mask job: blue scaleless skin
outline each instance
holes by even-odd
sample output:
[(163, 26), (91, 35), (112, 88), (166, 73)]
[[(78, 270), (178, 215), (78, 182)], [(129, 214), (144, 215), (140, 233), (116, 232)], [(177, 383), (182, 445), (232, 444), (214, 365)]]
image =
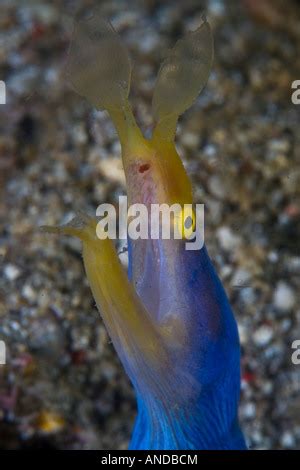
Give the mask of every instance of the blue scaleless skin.
[[(82, 240), (84, 265), (93, 295), (115, 348), (134, 387), (137, 399), (138, 412), (130, 445), (130, 449), (245, 449), (246, 445), (238, 421), (238, 407), (240, 392), (240, 348), (236, 322), (223, 287), (212, 264), (205, 246), (198, 250), (186, 250), (186, 239), (145, 239), (129, 240), (129, 277), (122, 268), (111, 239), (98, 239), (96, 233), (96, 221), (88, 216), (80, 215), (67, 225), (60, 227), (44, 227), (44, 230), (77, 236)], [(92, 18), (77, 23), (69, 56), (68, 73), (74, 89), (98, 109), (106, 109), (114, 122), (122, 145), (122, 156), (126, 179), (129, 204), (142, 202), (149, 208), (151, 203), (189, 204), (193, 202), (191, 184), (175, 148), (174, 139), (178, 117), (191, 105), (208, 80), (213, 58), (213, 40), (209, 24), (205, 19), (198, 29), (179, 40), (162, 63), (154, 89), (153, 106), (155, 125), (151, 139), (145, 139), (135, 121), (128, 99), (131, 71), (130, 63), (126, 49), (111, 26), (96, 14)]]

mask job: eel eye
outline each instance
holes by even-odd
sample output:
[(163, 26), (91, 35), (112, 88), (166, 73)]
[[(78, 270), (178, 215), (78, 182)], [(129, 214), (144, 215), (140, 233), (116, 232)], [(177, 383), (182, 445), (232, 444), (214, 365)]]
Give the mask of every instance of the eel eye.
[(180, 210), (180, 211), (175, 217), (175, 227), (180, 238), (186, 239), (190, 239), (193, 235), (195, 231), (196, 223), (195, 214), (192, 207), (188, 206), (188, 207), (184, 206), (184, 208)]

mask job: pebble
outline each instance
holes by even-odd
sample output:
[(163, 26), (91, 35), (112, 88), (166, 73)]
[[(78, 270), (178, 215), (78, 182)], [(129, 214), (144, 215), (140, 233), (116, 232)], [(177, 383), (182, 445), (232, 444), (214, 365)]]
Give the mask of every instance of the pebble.
[(233, 286), (237, 286), (241, 287), (247, 285), (248, 285), (249, 281), (250, 281), (251, 277), (250, 273), (246, 270), (242, 268), (240, 268), (236, 270), (232, 278), (231, 282)]
[(237, 235), (235, 235), (230, 227), (222, 226), (217, 230), (217, 231), (216, 235), (222, 249), (226, 250), (224, 251), (229, 251), (233, 250), (238, 247), (241, 243), (241, 238)]
[(282, 436), (280, 441), (282, 446), (285, 448), (293, 448), (295, 444), (295, 439), (293, 435), (290, 431), (285, 431)]
[(222, 279), (226, 279), (227, 278), (232, 274), (232, 267), (229, 265), (225, 265), (221, 267), (220, 271), (220, 275)]
[(296, 298), (294, 292), (290, 286), (285, 282), (284, 281), (280, 281), (277, 285), (275, 289), (273, 301), (274, 301), (274, 304), (277, 309), (283, 312), (287, 312), (291, 310), (292, 310), (295, 305), (296, 301)]
[(58, 20), (59, 12), (57, 8), (49, 4), (33, 4), (35, 3), (20, 7), (20, 14), (22, 14), (24, 19), (27, 18), (29, 21), (33, 17), (38, 21), (46, 25), (54, 24)]
[(123, 30), (121, 29), (133, 28), (138, 20), (138, 17), (137, 12), (131, 11), (122, 11), (121, 13), (114, 16), (113, 21), (113, 25), (115, 29), (119, 32)]
[(265, 346), (270, 343), (274, 333), (272, 328), (268, 325), (263, 325), (257, 329), (254, 333), (253, 337), (255, 344), (262, 347)]
[(270, 396), (274, 389), (274, 387), (272, 381), (268, 380), (266, 380), (266, 381), (262, 383), (261, 388), (264, 395)]
[(22, 289), (22, 296), (28, 300), (28, 301), (32, 303), (36, 298), (36, 293), (32, 287), (30, 285), (26, 284), (25, 284)]
[(161, 41), (159, 36), (152, 30), (151, 32), (145, 31), (143, 33), (141, 40), (139, 43), (138, 48), (139, 46), (139, 51), (144, 54), (149, 54), (155, 50), (156, 49), (160, 47)]
[(226, 194), (227, 191), (222, 178), (221, 177), (217, 175), (213, 175), (209, 180), (208, 182), (208, 186), (211, 193), (218, 198), (223, 199), (225, 198)]
[(39, 431), (46, 434), (53, 433), (55, 433), (61, 431), (65, 425), (65, 421), (64, 418), (56, 413), (52, 412), (53, 411), (43, 410), (38, 416), (36, 420), (36, 425)]
[(19, 95), (30, 94), (33, 88), (35, 88), (36, 83), (38, 79), (40, 69), (36, 66), (31, 66), (15, 74), (8, 80), (7, 85), (8, 93), (11, 91)]
[(125, 184), (125, 176), (121, 159), (118, 157), (108, 157), (108, 158), (101, 160), (98, 161), (98, 165), (97, 165), (99, 169), (103, 175), (105, 177), (111, 181), (118, 183), (124, 186)]
[(199, 144), (200, 138), (199, 134), (194, 133), (190, 132), (183, 132), (182, 136), (181, 136), (180, 140), (183, 146), (189, 149), (193, 149), (197, 148)]
[(244, 304), (253, 306), (255, 303), (256, 299), (255, 290), (250, 287), (241, 285), (239, 291), (239, 296), (241, 300)]
[(286, 153), (289, 151), (290, 147), (290, 143), (288, 140), (284, 139), (274, 139), (270, 141), (268, 145), (268, 150), (272, 153), (279, 154)]
[(7, 264), (4, 268), (4, 274), (6, 278), (10, 281), (14, 281), (15, 280), (19, 277), (21, 273), (20, 269), (16, 266), (12, 264)]
[(209, 0), (208, 5), (208, 9), (211, 14), (217, 16), (221, 16), (224, 14), (225, 8), (224, 2), (221, 0)]
[(271, 263), (275, 263), (278, 262), (279, 256), (277, 252), (273, 251), (272, 251), (268, 253), (268, 259)]
[(210, 158), (216, 156), (217, 152), (217, 147), (215, 145), (211, 144), (207, 144), (203, 149), (203, 154), (208, 157)]
[(88, 138), (85, 127), (83, 123), (81, 123), (74, 126), (72, 133), (73, 131), (74, 141), (80, 145), (83, 145), (87, 143)]
[[(220, 222), (222, 218), (222, 205), (220, 201), (210, 198), (212, 199), (207, 199), (206, 203), (205, 205), (209, 212), (208, 216), (210, 221), (215, 224), (218, 225)], [(203, 195), (199, 192), (198, 200), (203, 200)], [(197, 194), (196, 190), (195, 193), (195, 199), (197, 195)]]
[(300, 256), (296, 256), (296, 257), (291, 258), (290, 263), (290, 268), (291, 272), (296, 272), (294, 273), (300, 274)]
[(255, 417), (256, 413), (256, 407), (254, 403), (252, 402), (248, 402), (243, 406), (242, 411), (243, 416), (247, 419), (251, 419)]
[(238, 328), (240, 340), (241, 345), (246, 344), (246, 343), (248, 339), (248, 335), (246, 326), (242, 324), (239, 321), (238, 326)]

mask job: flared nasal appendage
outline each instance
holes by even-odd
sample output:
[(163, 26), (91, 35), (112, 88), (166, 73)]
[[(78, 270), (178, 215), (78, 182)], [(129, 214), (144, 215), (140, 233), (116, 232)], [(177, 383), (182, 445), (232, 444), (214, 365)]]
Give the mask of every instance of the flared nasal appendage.
[(92, 106), (98, 109), (109, 109), (122, 107), (127, 99), (130, 85), (131, 67), (129, 57), (126, 49), (111, 25), (97, 14), (93, 14), (93, 16), (85, 20), (80, 21), (75, 24), (73, 38), (69, 52), (68, 63), (66, 69), (66, 75), (77, 93), (85, 97), (90, 102)]
[(110, 23), (102, 18), (96, 10), (90, 18), (79, 21), (75, 24), (73, 38), (71, 44), (66, 69), (66, 75), (70, 83), (76, 92), (87, 99), (92, 106), (99, 110), (107, 110), (115, 125), (122, 145), (123, 150), (134, 143), (142, 141), (142, 135), (136, 124), (128, 99), (131, 76), (131, 65), (128, 51)]
[(165, 59), (160, 68), (155, 86), (152, 105), (155, 119), (157, 123), (154, 133), (159, 133), (162, 138), (168, 139), (172, 139), (174, 136), (178, 117), (183, 113), (191, 106), (206, 84), (211, 70), (213, 59), (213, 38), (209, 23), (204, 19), (202, 25), (195, 31), (189, 33), (183, 38), (178, 41)]

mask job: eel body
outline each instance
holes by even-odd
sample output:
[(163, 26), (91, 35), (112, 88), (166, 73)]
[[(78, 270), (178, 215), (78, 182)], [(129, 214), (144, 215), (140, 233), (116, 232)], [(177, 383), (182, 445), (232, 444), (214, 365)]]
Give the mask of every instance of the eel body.
[[(67, 225), (44, 230), (77, 236), (82, 240), (84, 265), (92, 292), (111, 339), (136, 392), (138, 412), (130, 445), (130, 449), (246, 449), (245, 441), (238, 422), (238, 407), (240, 392), (240, 350), (237, 326), (227, 297), (210, 259), (205, 244), (201, 249), (187, 250), (185, 238), (129, 239), (129, 273), (124, 272), (111, 239), (97, 236), (97, 221), (87, 216), (80, 215)], [(68, 63), (68, 73), (74, 89), (98, 109), (106, 109), (114, 123), (120, 138), (129, 204), (142, 204), (149, 210), (153, 204), (189, 204), (193, 204), (191, 183), (175, 147), (174, 141), (178, 117), (189, 108), (207, 82), (213, 59), (213, 41), (210, 27), (205, 18), (200, 27), (177, 42), (160, 67), (153, 95), (154, 130), (150, 139), (145, 138), (137, 125), (128, 100), (131, 74), (130, 60), (126, 49), (111, 25), (95, 16), (76, 25)], [(174, 218), (173, 223), (178, 225), (178, 218)]]

